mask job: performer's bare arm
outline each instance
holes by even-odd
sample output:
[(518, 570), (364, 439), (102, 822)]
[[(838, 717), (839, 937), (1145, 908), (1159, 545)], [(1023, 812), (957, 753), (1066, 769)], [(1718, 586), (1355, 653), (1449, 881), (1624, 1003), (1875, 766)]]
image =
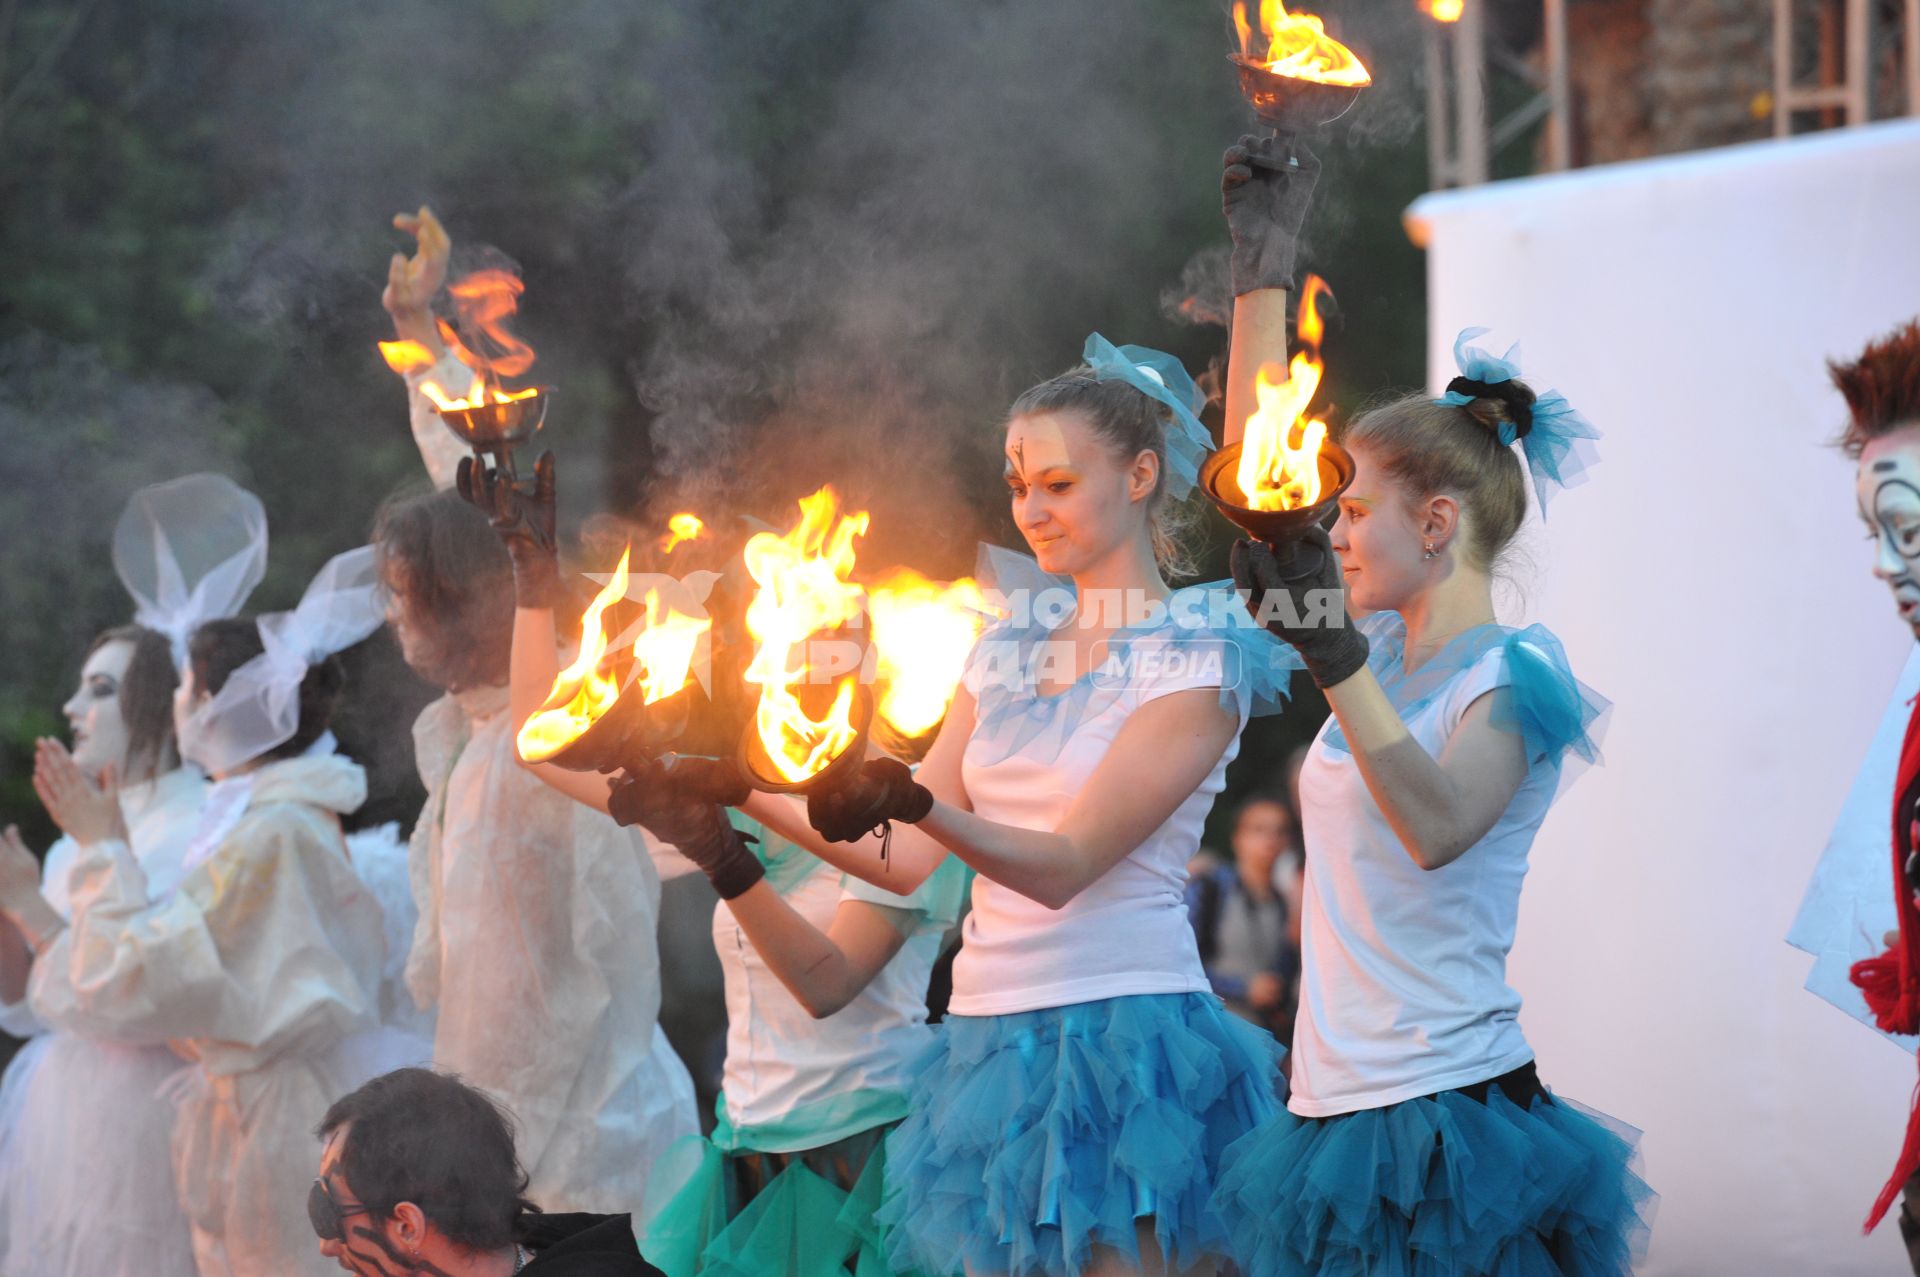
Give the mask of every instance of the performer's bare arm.
[(1439, 869), (1455, 860), (1490, 831), (1526, 779), (1527, 763), (1522, 737), (1492, 725), (1492, 693), (1479, 697), (1467, 709), (1437, 759), (1415, 740), (1370, 669), (1364, 668), (1326, 692), (1370, 793), (1411, 857), (1422, 869)]
[(1234, 301), (1229, 360), (1226, 374), (1223, 446), (1241, 440), (1247, 421), (1257, 406), (1255, 384), (1259, 368), (1265, 364), (1285, 365), (1287, 358), (1287, 313), (1289, 289), (1261, 289), (1238, 296)]

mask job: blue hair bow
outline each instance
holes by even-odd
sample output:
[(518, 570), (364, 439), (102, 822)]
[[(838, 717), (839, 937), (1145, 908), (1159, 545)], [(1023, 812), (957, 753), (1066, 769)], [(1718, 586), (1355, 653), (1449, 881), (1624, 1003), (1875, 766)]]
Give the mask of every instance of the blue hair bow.
[(1166, 440), (1167, 464), (1166, 487), (1174, 500), (1185, 499), (1197, 482), (1201, 462), (1213, 448), (1213, 440), (1197, 415), (1206, 399), (1176, 357), (1145, 347), (1130, 345), (1116, 347), (1097, 332), (1087, 337), (1082, 357), (1099, 381), (1121, 379), (1172, 410), (1174, 419)]
[[(1543, 517), (1551, 490), (1575, 486), (1598, 459), (1586, 444), (1600, 438), (1600, 433), (1556, 390), (1538, 396), (1531, 406), (1531, 427), (1523, 435), (1515, 423), (1501, 423), (1498, 436), (1503, 445), (1521, 443)], [(1520, 376), (1518, 343), (1500, 357), (1467, 343), (1491, 330), (1484, 328), (1467, 328), (1457, 336), (1453, 355), (1463, 378), (1489, 385), (1510, 381)], [(1472, 403), (1472, 396), (1451, 389), (1434, 402), (1462, 406)]]

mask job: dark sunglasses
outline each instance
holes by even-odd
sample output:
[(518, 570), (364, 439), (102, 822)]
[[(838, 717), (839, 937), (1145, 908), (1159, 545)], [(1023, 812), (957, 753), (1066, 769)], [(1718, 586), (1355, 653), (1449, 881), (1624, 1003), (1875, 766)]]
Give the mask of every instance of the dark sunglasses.
[(369, 1208), (363, 1205), (342, 1206), (332, 1197), (322, 1179), (316, 1179), (309, 1192), (307, 1206), (310, 1222), (317, 1236), (324, 1241), (344, 1241), (344, 1219), (352, 1214), (371, 1213)]

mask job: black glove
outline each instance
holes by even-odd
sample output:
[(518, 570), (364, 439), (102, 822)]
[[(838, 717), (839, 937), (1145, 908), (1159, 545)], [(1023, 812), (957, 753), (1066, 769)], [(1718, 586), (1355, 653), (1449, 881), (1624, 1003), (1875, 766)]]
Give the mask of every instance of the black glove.
[(1236, 296), (1262, 289), (1291, 289), (1294, 283), (1297, 243), (1320, 171), (1319, 160), (1295, 140), (1247, 135), (1224, 153), (1223, 206), (1232, 243), (1230, 265), (1233, 292)]
[(461, 496), (485, 515), (508, 552), (514, 571), (517, 606), (537, 610), (551, 609), (564, 597), (556, 548), (555, 470), (553, 452), (545, 451), (536, 462), (531, 492), (517, 487), (500, 468), (489, 468), (474, 455), (460, 458), (455, 483)]
[(608, 795), (608, 813), (622, 826), (638, 824), (651, 835), (675, 847), (706, 874), (723, 901), (737, 898), (764, 877), (764, 868), (728, 820), (722, 806), (744, 802), (750, 789), (732, 764), (724, 760), (671, 756), (629, 768), (613, 782)]
[(917, 823), (931, 811), (934, 801), (930, 791), (917, 783), (907, 765), (891, 757), (866, 760), (853, 774), (829, 791), (810, 790), (807, 797), (809, 824), (828, 842), (853, 842), (892, 820)]
[[(1315, 683), (1323, 689), (1338, 685), (1367, 664), (1369, 641), (1347, 616), (1339, 562), (1326, 532), (1317, 526), (1309, 527), (1295, 546), (1293, 558), (1283, 566), (1266, 542), (1237, 539), (1231, 551), (1231, 571), (1237, 589), (1246, 593), (1248, 609), (1272, 634), (1296, 648)], [(1329, 608), (1323, 591), (1333, 594)]]

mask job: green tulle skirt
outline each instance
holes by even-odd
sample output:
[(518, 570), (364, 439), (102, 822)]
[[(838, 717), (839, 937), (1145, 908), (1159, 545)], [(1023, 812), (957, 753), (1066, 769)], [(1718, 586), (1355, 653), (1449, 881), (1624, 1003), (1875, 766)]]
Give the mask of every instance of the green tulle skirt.
[(764, 1154), (746, 1150), (724, 1151), (708, 1140), (684, 1141), (669, 1152), (653, 1175), (681, 1185), (638, 1228), (642, 1255), (670, 1277), (764, 1277), (769, 1274), (809, 1277), (888, 1277), (883, 1232), (875, 1223), (885, 1172), (885, 1138), (893, 1122), (802, 1153)]

